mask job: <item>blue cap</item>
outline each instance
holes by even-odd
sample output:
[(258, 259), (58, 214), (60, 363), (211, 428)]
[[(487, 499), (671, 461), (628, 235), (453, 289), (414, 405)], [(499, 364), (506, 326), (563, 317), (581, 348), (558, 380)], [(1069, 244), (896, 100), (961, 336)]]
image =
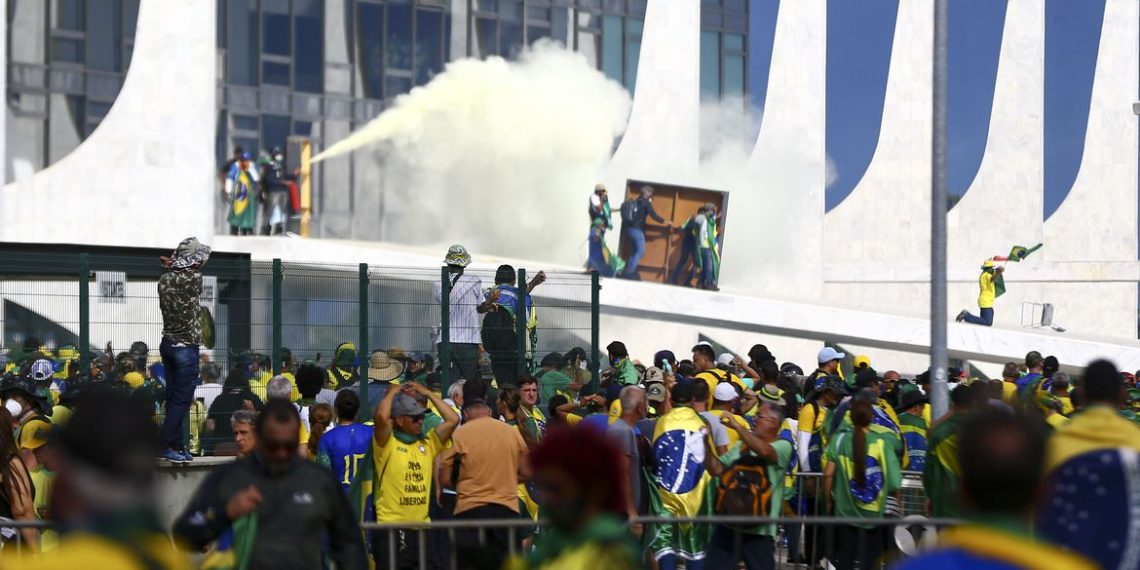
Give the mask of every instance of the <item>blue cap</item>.
[(841, 360), (845, 358), (847, 354), (839, 352), (833, 348), (825, 346), (818, 354), (817, 363), (824, 363), (836, 360)]

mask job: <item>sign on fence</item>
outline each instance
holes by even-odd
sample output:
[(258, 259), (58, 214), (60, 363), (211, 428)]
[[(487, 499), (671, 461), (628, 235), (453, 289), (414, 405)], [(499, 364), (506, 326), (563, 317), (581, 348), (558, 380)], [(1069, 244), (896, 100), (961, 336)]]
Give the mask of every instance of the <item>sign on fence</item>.
[(104, 303), (112, 303), (125, 304), (126, 272), (102, 271), (95, 271), (95, 277), (99, 302)]
[(216, 305), (218, 292), (217, 289), (217, 277), (205, 275), (202, 278), (202, 289), (199, 301), (201, 307), (205, 307), (209, 310), (211, 315), (216, 315)]

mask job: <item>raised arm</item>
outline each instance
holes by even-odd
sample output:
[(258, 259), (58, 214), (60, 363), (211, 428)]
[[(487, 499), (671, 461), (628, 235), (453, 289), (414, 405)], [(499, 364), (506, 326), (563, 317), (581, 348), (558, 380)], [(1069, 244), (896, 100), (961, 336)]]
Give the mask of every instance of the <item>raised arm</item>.
[(403, 386), (411, 386), (410, 390), (423, 395), (427, 397), (434, 407), (440, 412), (443, 422), (434, 429), (441, 442), (445, 443), (450, 440), (452, 434), (459, 424), (460, 419), (457, 413), (438, 396), (425, 385), (414, 382), (408, 382)]
[(377, 445), (384, 446), (392, 432), (391, 411), (392, 403), (395, 397), (401, 391), (393, 387), (389, 387), (388, 391), (378, 405), (374, 417), (374, 439)]
[(740, 437), (742, 441), (756, 455), (770, 462), (774, 462), (778, 460), (778, 456), (775, 449), (766, 441), (755, 434), (745, 426), (736, 421), (731, 415), (724, 415), (721, 420), (724, 425), (730, 429), (734, 429)]

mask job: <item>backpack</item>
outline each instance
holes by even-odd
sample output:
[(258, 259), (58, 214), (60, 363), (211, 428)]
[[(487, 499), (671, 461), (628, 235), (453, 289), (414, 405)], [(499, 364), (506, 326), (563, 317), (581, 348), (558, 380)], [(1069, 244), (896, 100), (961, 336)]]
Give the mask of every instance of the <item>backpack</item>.
[(638, 200), (627, 200), (620, 206), (620, 213), (623, 224), (627, 224), (632, 223), (636, 215), (638, 207)]
[(484, 347), (489, 351), (506, 351), (517, 350), (518, 338), (513, 315), (507, 309), (499, 309), (485, 314), (482, 325), (481, 336)]
[(743, 455), (736, 462), (722, 473), (717, 488), (714, 509), (717, 514), (733, 516), (769, 517), (774, 486), (768, 476), (767, 463), (764, 459), (750, 455)]

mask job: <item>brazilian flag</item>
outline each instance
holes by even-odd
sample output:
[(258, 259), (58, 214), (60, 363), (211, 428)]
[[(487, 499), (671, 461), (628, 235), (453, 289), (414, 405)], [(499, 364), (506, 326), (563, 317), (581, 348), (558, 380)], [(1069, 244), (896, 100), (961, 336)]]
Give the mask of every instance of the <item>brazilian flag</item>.
[[(1003, 258), (995, 255), (994, 260), (999, 261), (1020, 262), (1044, 246), (1041, 242), (1031, 247), (1016, 245), (1012, 247), (1008, 256)], [(999, 274), (994, 278), (995, 294), (995, 298), (1003, 295), (1006, 291), (1003, 275)]]

